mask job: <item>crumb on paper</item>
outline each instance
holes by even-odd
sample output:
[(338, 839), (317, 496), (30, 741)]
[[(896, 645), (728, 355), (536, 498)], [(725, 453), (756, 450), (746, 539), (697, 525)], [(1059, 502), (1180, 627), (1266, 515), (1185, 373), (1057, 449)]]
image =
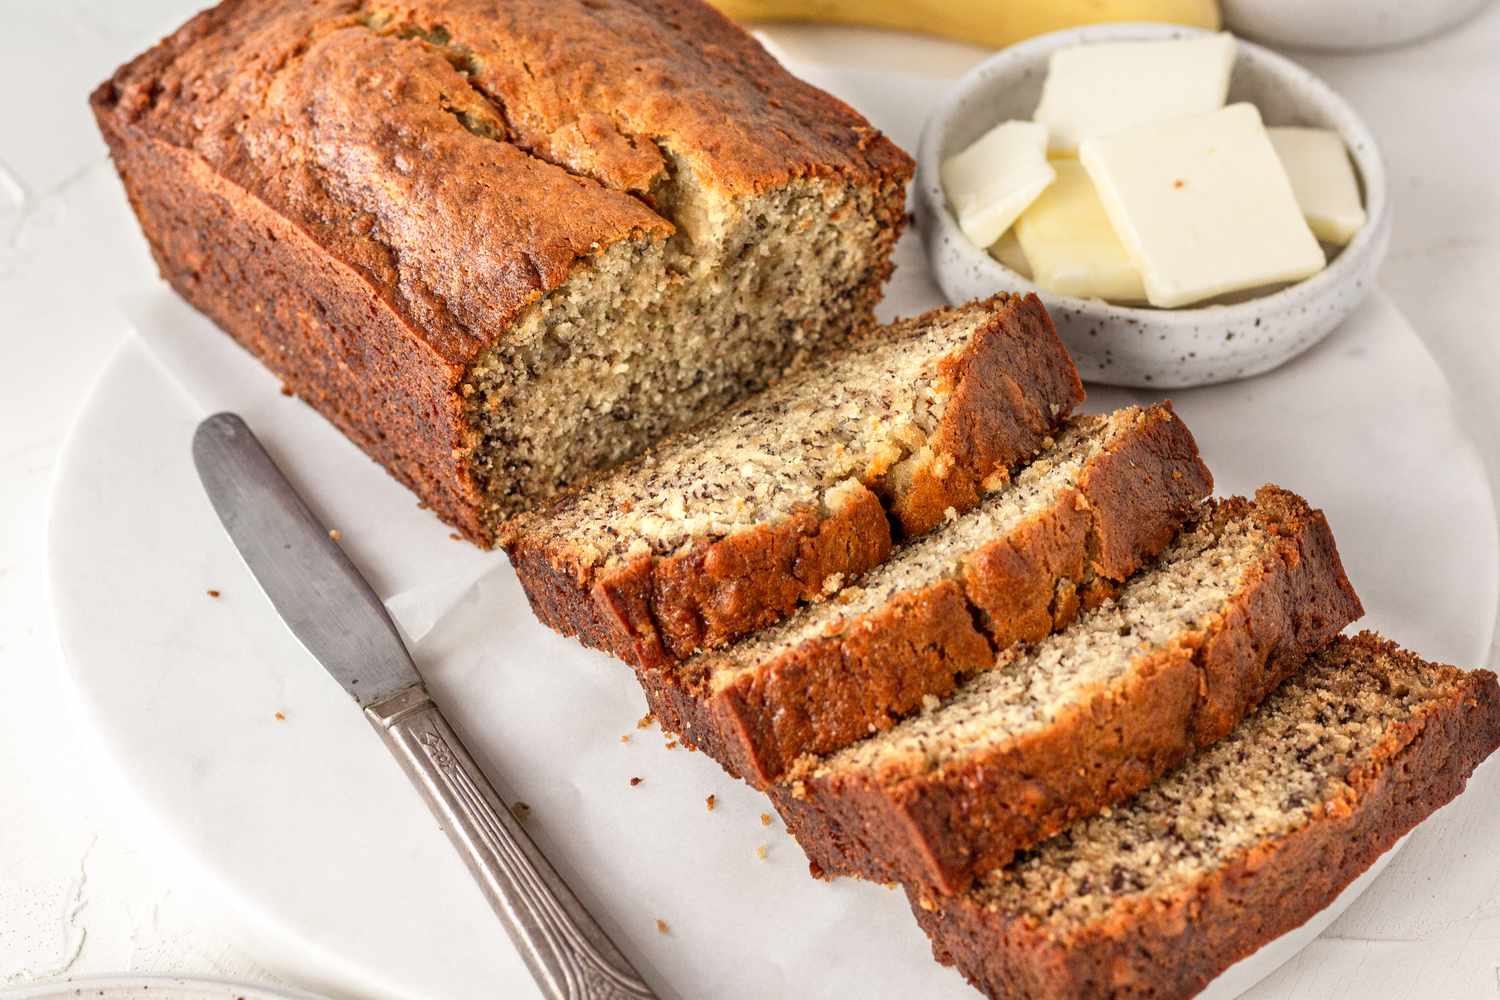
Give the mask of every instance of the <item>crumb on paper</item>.
[(463, 536), (456, 532), (450, 532), (448, 536), (450, 540), (459, 541), (463, 541)]
[(666, 921), (658, 917), (655, 922), (658, 932), (663, 935), (667, 935), (670, 931), (670, 927)]
[(756, 855), (758, 859), (763, 861), (767, 859), (768, 853), (768, 846), (763, 844), (756, 847)]
[(760, 814), (760, 821), (763, 826), (770, 826), (772, 821), (770, 814), (764, 812)]
[(710, 812), (714, 811), (716, 804), (716, 795), (712, 794), (708, 794), (705, 801), (706, 810)]
[(274, 714), (274, 718), (278, 721), (285, 721), (286, 719), (284, 712), (278, 710)]
[(280, 394), (283, 396), (289, 397), (294, 395), (294, 391), (290, 385), (286, 383), (282, 383), (280, 387)]
[(1185, 181), (1179, 178), (1180, 179), (1174, 179), (1172, 187), (1175, 189), (1182, 189), (1185, 185)]
[(620, 736), (620, 742), (623, 744), (629, 744), (631, 741), (631, 737), (628, 733)]
[(342, 537), (342, 533), (337, 529), (331, 529), (327, 532), (329, 537), (332, 541), (337, 542), (341, 541)]
[(524, 801), (517, 800), (509, 806), (513, 816), (519, 821), (523, 822), (528, 818), (531, 813), (531, 807)]
[(648, 712), (637, 721), (636, 728), (643, 730), (649, 728), (655, 720), (653, 714)]
[(677, 739), (671, 739), (665, 745), (665, 749), (670, 750), (676, 750), (680, 745)]
[(206, 592), (209, 597), (217, 599), (221, 596), (221, 592), (216, 589), (208, 589)]
[(629, 782), (630, 786), (634, 787), (640, 785), (644, 779), (637, 776), (635, 776), (630, 778)]

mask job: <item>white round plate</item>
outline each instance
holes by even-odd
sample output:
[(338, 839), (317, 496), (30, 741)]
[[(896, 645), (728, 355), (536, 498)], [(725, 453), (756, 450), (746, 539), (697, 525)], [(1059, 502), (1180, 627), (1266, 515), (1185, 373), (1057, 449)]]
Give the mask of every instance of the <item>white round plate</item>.
[[(899, 892), (847, 880), (827, 885), (808, 878), (802, 853), (776, 822), (761, 825), (769, 804), (701, 755), (665, 750), (660, 732), (635, 729), (645, 704), (628, 670), (536, 625), (504, 559), (458, 543), (405, 492), (203, 319), (162, 292), (133, 314), (141, 338), (127, 341), (100, 381), (69, 440), (52, 497), (48, 555), (58, 628), (78, 695), (118, 767), (179, 844), (260, 916), (313, 951), (327, 977), (365, 995), (437, 998), (535, 995), (526, 972), (437, 826), (355, 707), (286, 631), (225, 538), (193, 473), (188, 444), (196, 421), (218, 408), (240, 411), (393, 609), (436, 696), (506, 796), (530, 803), (532, 834), (650, 980), (683, 997), (845, 997), (854, 982), (868, 998), (972, 996), (955, 972), (936, 965)], [(1269, 479), (1300, 491), (1327, 510), (1373, 626), (1435, 658), (1475, 663), (1491, 640), (1499, 565), (1494, 508), (1477, 450), (1454, 421), (1446, 384), (1409, 325), (1377, 294), (1335, 336), (1272, 375), (1176, 397), (1224, 491), (1242, 493)], [(908, 145), (939, 82), (884, 74), (810, 73)], [(908, 313), (940, 301), (914, 237), (905, 239), (885, 311)], [(1291, 956), (1302, 942), (1292, 934), (1260, 952), (1261, 975)], [(1150, 398), (1142, 392), (1095, 390), (1092, 411)]]
[(212, 979), (126, 975), (68, 978), (0, 992), (2, 1000), (320, 1000), (314, 994)]

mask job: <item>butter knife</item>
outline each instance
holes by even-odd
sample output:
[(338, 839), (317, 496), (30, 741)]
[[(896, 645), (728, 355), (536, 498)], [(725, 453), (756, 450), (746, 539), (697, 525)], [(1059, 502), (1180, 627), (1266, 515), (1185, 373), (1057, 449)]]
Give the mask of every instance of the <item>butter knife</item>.
[(230, 412), (204, 419), (194, 435), (192, 451), (199, 477), (231, 540), (291, 631), (360, 706), (423, 797), (480, 886), (546, 997), (557, 1000), (654, 1000), (655, 995), (550, 864), (494, 790), (428, 694), (396, 627), (366, 580), (280, 472), (243, 420)]

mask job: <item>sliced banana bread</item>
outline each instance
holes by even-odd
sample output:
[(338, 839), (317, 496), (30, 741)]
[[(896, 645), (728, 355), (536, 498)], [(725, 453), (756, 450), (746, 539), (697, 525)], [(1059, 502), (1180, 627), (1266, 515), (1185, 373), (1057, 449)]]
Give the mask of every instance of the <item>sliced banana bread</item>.
[(596, 0), (223, 0), (120, 69), (92, 94), (91, 106), (163, 277), (468, 537), (489, 545), (499, 521), (764, 387), (799, 358), (849, 341), (869, 328), (904, 220), (904, 191), (912, 161), (848, 105), (792, 77), (751, 37), (700, 0), (601, 3)]
[(758, 787), (765, 787), (803, 753), (827, 754), (891, 724), (933, 698), (946, 697), (964, 675), (994, 666), (995, 651), (1018, 641), (1035, 641), (1071, 621), (1080, 607), (1093, 607), (1164, 547), (1212, 489), (1212, 480), (1185, 425), (1166, 402), (1146, 409), (1132, 407), (1108, 416), (1079, 416), (1005, 488), (985, 498), (978, 508), (897, 549), (889, 560), (830, 600), (803, 607), (787, 621), (722, 650), (705, 653), (680, 664), (640, 672), (652, 711), (663, 725)]
[(1318, 913), (1405, 832), (1461, 792), (1473, 768), (1500, 745), (1500, 692), (1494, 674), (1431, 664), (1367, 632), (1357, 637), (1336, 639), (1227, 737), (1119, 808), (1074, 826), (957, 897), (943, 899), (912, 893), (913, 911), (932, 940), (934, 953), (990, 997), (1031, 1000), (1097, 997), (1171, 999), (1193, 996), (1233, 963)]
[(1006, 864), (1015, 853), (1139, 790), (1194, 750), (1221, 737), (1311, 653), (1363, 612), (1342, 568), (1326, 519), (1294, 494), (1266, 485), (1251, 503), (1240, 498), (1212, 502), (1152, 568), (1129, 580), (1117, 596), (1029, 649), (1004, 653), (997, 668), (968, 679), (946, 703), (826, 758), (803, 760), (771, 793), (816, 868), (947, 893), (963, 890), (974, 876)]
[(1076, 371), (1038, 298), (1001, 297), (955, 309), (940, 309), (879, 331), (849, 350), (823, 356), (768, 389), (539, 511), (514, 518), (501, 537), (536, 614), (545, 624), (639, 666), (660, 666), (778, 621), (803, 601), (819, 599), (886, 558), (893, 540), (888, 518), (901, 534), (918, 534), (977, 503), (982, 492), (1003, 485), (1014, 467), (1037, 452), (1084, 396)]

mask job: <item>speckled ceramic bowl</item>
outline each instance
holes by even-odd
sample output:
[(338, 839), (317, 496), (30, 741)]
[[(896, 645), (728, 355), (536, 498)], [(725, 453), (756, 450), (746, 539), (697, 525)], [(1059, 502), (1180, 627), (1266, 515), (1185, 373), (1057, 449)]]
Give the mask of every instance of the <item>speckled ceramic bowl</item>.
[(1314, 0), (1222, 0), (1224, 22), (1236, 32), (1270, 44), (1328, 51), (1360, 51), (1407, 44), (1453, 27), (1481, 11), (1489, 0)]
[(920, 144), (916, 180), (916, 213), (934, 275), (949, 300), (957, 304), (1003, 291), (1038, 293), (1046, 303), (1085, 380), (1134, 387), (1186, 387), (1227, 381), (1265, 372), (1297, 355), (1331, 332), (1373, 287), (1374, 276), (1388, 246), (1391, 223), (1385, 172), (1373, 135), (1356, 113), (1323, 82), (1292, 62), (1257, 45), (1240, 40), (1228, 100), (1254, 102), (1268, 124), (1328, 127), (1341, 132), (1362, 184), (1368, 223), (1318, 274), (1280, 290), (1242, 302), (1167, 310), (1114, 305), (1104, 301), (1049, 294), (972, 244), (961, 233), (940, 188), (939, 164), (1001, 121), (1032, 116), (1052, 51), (1079, 43), (1176, 38), (1203, 32), (1154, 23), (1091, 26), (1049, 34), (1000, 51), (964, 76), (927, 121)]

